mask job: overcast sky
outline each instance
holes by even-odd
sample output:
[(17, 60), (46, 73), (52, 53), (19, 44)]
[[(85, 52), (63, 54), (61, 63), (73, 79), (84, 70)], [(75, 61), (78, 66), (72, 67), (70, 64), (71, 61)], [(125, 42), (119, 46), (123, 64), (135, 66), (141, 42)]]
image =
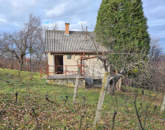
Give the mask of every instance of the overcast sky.
[[(97, 14), (100, 4), (102, 0), (0, 0), (0, 33), (5, 32), (13, 32), (19, 30), (23, 25), (25, 21), (27, 21), (29, 14), (32, 14), (40, 17), (44, 26), (50, 26), (56, 24), (59, 30), (64, 28), (64, 23), (66, 22), (70, 22), (71, 24), (71, 29), (74, 30), (81, 30), (81, 24), (86, 24), (91, 32), (94, 28), (96, 21)], [(159, 44), (159, 45), (164, 51), (165, 53), (165, 0), (143, 0), (144, 13), (148, 20), (148, 25), (149, 29), (148, 30), (152, 38), (156, 39), (160, 39)]]

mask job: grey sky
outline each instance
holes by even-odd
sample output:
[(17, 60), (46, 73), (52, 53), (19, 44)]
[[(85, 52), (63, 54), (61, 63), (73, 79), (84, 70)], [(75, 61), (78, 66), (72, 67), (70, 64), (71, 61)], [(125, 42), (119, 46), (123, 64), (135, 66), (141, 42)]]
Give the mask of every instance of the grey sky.
[[(50, 26), (57, 23), (58, 29), (63, 29), (64, 27), (64, 23), (66, 22), (70, 22), (71, 24), (71, 29), (74, 30), (81, 30), (81, 24), (84, 24), (88, 26), (89, 30), (93, 31), (96, 21), (97, 14), (101, 1), (102, 0), (0, 0), (0, 33), (5, 32), (11, 32), (16, 31), (21, 28), (25, 21), (27, 20), (30, 13), (40, 17), (44, 26)], [(156, 39), (160, 39), (159, 45), (165, 52), (165, 0), (143, 0), (143, 4), (145, 15), (146, 16), (148, 20), (149, 32), (150, 33), (152, 38)]]

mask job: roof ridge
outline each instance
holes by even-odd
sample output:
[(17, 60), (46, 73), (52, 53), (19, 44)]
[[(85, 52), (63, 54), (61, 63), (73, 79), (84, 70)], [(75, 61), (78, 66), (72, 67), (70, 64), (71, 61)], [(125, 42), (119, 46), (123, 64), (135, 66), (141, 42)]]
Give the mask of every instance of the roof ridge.
[[(56, 32), (65, 32), (65, 30), (46, 30), (47, 33), (47, 31)], [(68, 32), (75, 32), (84, 33), (85, 31), (79, 31), (71, 30)], [(89, 33), (96, 33), (93, 31), (87, 31)]]

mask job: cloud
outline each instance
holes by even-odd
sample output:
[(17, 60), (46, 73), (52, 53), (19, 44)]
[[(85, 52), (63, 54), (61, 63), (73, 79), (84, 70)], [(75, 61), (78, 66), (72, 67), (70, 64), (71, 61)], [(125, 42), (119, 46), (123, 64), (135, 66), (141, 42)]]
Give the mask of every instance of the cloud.
[(165, 18), (163, 19), (156, 19), (149, 21), (148, 22), (148, 23), (151, 27), (163, 25), (165, 26)]
[(69, 2), (64, 2), (66, 3), (62, 3), (60, 4), (55, 6), (54, 8), (46, 10), (45, 12), (46, 16), (50, 17), (55, 16), (59, 16), (63, 14), (67, 11), (69, 6)]
[[(19, 30), (28, 19), (29, 14), (33, 13), (32, 14), (40, 17), (42, 21), (43, 26), (53, 26), (55, 23), (60, 30), (61, 30), (65, 28), (64, 23), (66, 22), (70, 22), (70, 29), (73, 30), (82, 30), (81, 25), (88, 26), (88, 30), (93, 31), (96, 23), (96, 21), (98, 10), (102, 1), (103, 0), (0, 0), (0, 33), (5, 31), (6, 32), (12, 32), (16, 30)], [(149, 32), (150, 33), (152, 37), (156, 37), (160, 38), (160, 43), (165, 43), (164, 34), (165, 34), (164, 29), (165, 31), (165, 0), (141, 0), (143, 1), (144, 13), (148, 20)]]
[[(10, 3), (13, 8), (18, 8), (16, 9), (20, 8), (23, 8), (35, 5), (37, 2), (37, 0), (9, 0), (9, 4)], [(7, 0), (7, 1), (8, 1), (8, 0)]]
[(155, 38), (160, 39), (158, 44), (159, 44), (160, 47), (164, 50), (165, 50), (165, 44), (164, 46), (165, 40), (165, 12), (164, 14), (165, 10), (165, 0), (143, 0), (143, 4), (145, 16), (147, 17), (148, 21), (148, 23), (149, 29), (148, 29), (151, 36), (151, 38)]
[(91, 30), (93, 30), (94, 24), (95, 26), (96, 20), (97, 12), (101, 2), (101, 0), (66, 0), (38, 0), (0, 0), (0, 14), (4, 14), (7, 21), (13, 21), (11, 22), (10, 22), (10, 26), (4, 25), (3, 29), (1, 28), (0, 27), (0, 32), (4, 31), (6, 27), (6, 31), (11, 30), (11, 31), (16, 29), (20, 24), (19, 29), (28, 19), (28, 17), (31, 13), (41, 18), (43, 25), (45, 21), (48, 21), (50, 25), (51, 24), (58, 23), (60, 27), (65, 25), (59, 24), (59, 21), (63, 21), (63, 23), (68, 22), (72, 23), (71, 24), (71, 28), (75, 29), (76, 27), (79, 29), (81, 28), (78, 22), (82, 21), (86, 21)]
[(53, 29), (63, 30), (65, 26), (64, 25), (65, 21), (55, 21), (57, 22), (44, 21), (44, 23), (42, 25), (44, 28)]
[[(43, 21), (45, 22), (41, 25), (45, 28), (53, 29), (54, 27), (59, 30), (64, 30), (65, 28), (65, 23), (67, 22), (63, 21), (58, 21), (54, 22), (48, 21)], [(88, 23), (87, 21), (80, 21), (70, 24), (70, 30), (75, 31), (80, 31), (84, 30)], [(82, 27), (83, 25), (83, 29)]]
[(3, 18), (0, 18), (0, 24), (6, 24), (7, 22), (7, 20)]

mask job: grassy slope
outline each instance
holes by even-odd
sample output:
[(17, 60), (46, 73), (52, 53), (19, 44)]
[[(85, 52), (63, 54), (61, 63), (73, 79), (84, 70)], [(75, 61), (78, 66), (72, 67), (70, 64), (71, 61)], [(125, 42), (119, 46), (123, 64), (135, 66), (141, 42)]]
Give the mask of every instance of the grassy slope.
[[(50, 128), (59, 129), (64, 129), (65, 127), (71, 129), (77, 129), (81, 126), (81, 129), (91, 129), (96, 107), (99, 94), (99, 89), (89, 89), (91, 90), (81, 88), (79, 91), (78, 104), (74, 105), (72, 103), (72, 97), (73, 89), (66, 86), (53, 85), (47, 84), (45, 80), (41, 80), (39, 74), (35, 73), (33, 75), (33, 79), (29, 78), (31, 73), (27, 72), (21, 72), (21, 80), (18, 76), (18, 72), (14, 70), (0, 69), (0, 129), (9, 129), (13, 128), (28, 129), (38, 129), (42, 128), (46, 129)], [(116, 96), (107, 95), (104, 103), (103, 110), (102, 118), (98, 126), (98, 129), (111, 128), (112, 122), (113, 112), (117, 111), (118, 113), (116, 117), (115, 126), (116, 129), (138, 129), (138, 124), (133, 103), (135, 90), (139, 93), (137, 105), (142, 119), (146, 129), (159, 129), (164, 130), (165, 123), (162, 119), (164, 115), (159, 113), (159, 108), (161, 100), (161, 94), (154, 92), (149, 91), (145, 91), (145, 95), (141, 95), (141, 89), (125, 88), (126, 92), (119, 92), (114, 95)], [(15, 103), (15, 93), (18, 92), (18, 101), (19, 102)], [(48, 95), (49, 99), (54, 102), (49, 102), (45, 100), (45, 95)], [(69, 98), (69, 102), (65, 103), (66, 96), (70, 97)], [(82, 105), (84, 104), (84, 96), (86, 100), (86, 105)]]

